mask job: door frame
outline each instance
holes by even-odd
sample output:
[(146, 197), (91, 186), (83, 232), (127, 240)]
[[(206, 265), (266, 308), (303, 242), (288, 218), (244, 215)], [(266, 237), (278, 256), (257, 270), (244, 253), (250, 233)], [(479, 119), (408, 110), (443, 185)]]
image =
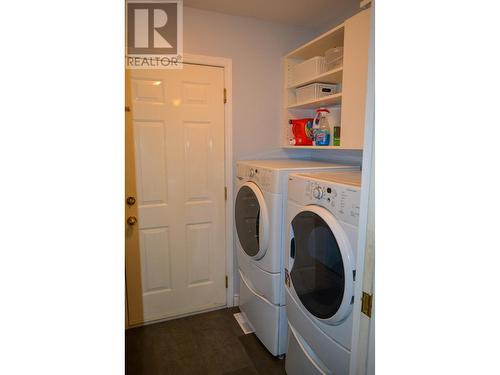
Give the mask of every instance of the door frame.
[(362, 301), (361, 296), (363, 291), (372, 292), (372, 304), (375, 298), (374, 282), (375, 264), (375, 236), (374, 231), (375, 191), (374, 180), (375, 172), (374, 168), (375, 150), (375, 26), (375, 15), (374, 2), (371, 6), (370, 34), (366, 96), (364, 139), (363, 153), (361, 197), (359, 219), (358, 252), (356, 269), (359, 276), (355, 288), (355, 302), (353, 308), (353, 319), (352, 344), (349, 375), (371, 375), (375, 373), (374, 360), (375, 343), (374, 339), (375, 329), (375, 305), (372, 306), (372, 314), (370, 318), (361, 312)]
[(233, 214), (233, 162), (232, 139), (232, 58), (211, 56), (183, 53), (183, 63), (219, 67), (224, 68), (224, 86), (226, 90), (226, 96), (227, 100), (224, 106), (224, 128), (225, 172), (225, 186), (227, 190), (226, 208), (225, 227), (226, 273), (227, 277), (226, 300), (226, 306), (231, 307), (235, 305), (234, 294), (234, 280), (233, 257), (233, 223), (231, 219)]

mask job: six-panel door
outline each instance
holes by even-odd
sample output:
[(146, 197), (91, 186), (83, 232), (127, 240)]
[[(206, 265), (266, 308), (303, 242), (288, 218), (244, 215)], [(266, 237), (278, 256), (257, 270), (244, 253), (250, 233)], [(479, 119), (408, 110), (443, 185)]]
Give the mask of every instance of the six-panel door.
[(224, 76), (222, 68), (185, 64), (182, 70), (131, 70), (131, 84), (137, 189), (138, 223), (144, 314), (144, 321), (148, 321), (170, 317), (225, 305), (225, 263), (224, 140), (224, 109), (223, 98)]

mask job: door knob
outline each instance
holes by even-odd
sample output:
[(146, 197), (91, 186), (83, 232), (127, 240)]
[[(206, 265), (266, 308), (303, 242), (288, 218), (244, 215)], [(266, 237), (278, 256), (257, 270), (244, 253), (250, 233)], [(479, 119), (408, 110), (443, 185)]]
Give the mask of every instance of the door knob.
[(134, 205), (136, 201), (135, 197), (131, 196), (130, 196), (128, 197), (127, 197), (126, 201), (129, 206), (130, 206)]
[(132, 225), (131, 226), (136, 224), (137, 220), (138, 219), (134, 216), (131, 216), (127, 218), (127, 221), (128, 225)]

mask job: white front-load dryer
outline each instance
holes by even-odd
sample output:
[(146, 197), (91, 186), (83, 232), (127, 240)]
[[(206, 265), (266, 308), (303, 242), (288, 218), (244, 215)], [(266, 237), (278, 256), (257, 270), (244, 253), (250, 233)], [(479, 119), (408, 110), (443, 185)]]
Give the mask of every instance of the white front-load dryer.
[(352, 330), (352, 308), (354, 301), (354, 285), (356, 281), (356, 260), (361, 172), (336, 172), (290, 175), (288, 187), (288, 200), (285, 225), (285, 273), (286, 309), (288, 324), (288, 348), (286, 360), (287, 375), (318, 374), (348, 375), (349, 370)]
[(240, 288), (239, 301), (240, 309), (252, 327), (260, 340), (273, 355), (279, 356), (285, 353), (287, 341), (287, 327), (285, 309), (283, 239), (284, 208), (287, 195), (287, 184), (289, 173), (300, 172), (346, 170), (359, 170), (359, 167), (320, 162), (297, 160), (254, 160), (237, 162), (235, 210), (234, 214), (236, 238), (236, 250), (240, 280)]

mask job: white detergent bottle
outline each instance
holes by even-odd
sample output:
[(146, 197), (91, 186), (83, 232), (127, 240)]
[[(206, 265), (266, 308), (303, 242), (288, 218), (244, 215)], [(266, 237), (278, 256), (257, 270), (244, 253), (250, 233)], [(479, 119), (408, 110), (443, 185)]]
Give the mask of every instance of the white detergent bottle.
[(313, 122), (314, 126), (314, 146), (329, 146), (331, 137), (331, 130), (326, 115), (330, 113), (329, 109), (324, 108), (320, 108), (316, 110), (316, 115)]

